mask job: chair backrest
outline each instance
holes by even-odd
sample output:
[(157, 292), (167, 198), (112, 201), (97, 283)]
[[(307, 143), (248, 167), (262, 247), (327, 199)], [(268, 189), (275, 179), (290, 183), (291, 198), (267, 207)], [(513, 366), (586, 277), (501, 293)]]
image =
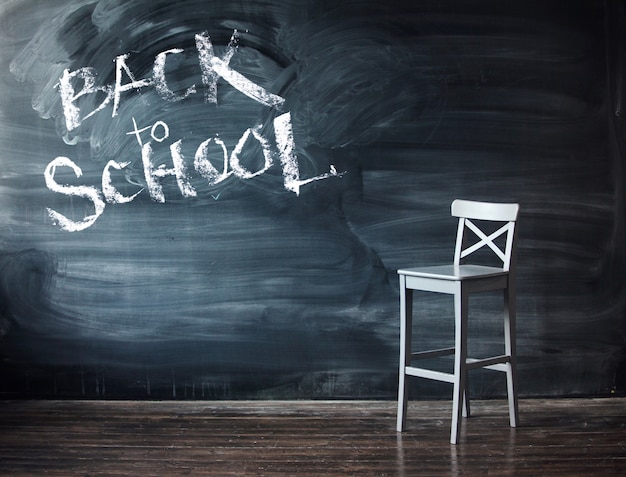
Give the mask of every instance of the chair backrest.
[[(498, 203), (480, 202), (457, 199), (451, 204), (451, 211), (452, 215), (459, 218), (454, 260), (454, 265), (459, 265), (463, 259), (486, 246), (501, 260), (503, 270), (508, 271), (514, 266), (516, 229), (515, 227), (519, 211), (519, 203)], [(464, 238), (466, 229), (472, 231), (479, 240), (471, 245), (465, 246)], [(484, 222), (492, 223), (504, 223), (493, 232), (485, 232)], [(504, 240), (503, 248), (495, 240), (502, 236)]]

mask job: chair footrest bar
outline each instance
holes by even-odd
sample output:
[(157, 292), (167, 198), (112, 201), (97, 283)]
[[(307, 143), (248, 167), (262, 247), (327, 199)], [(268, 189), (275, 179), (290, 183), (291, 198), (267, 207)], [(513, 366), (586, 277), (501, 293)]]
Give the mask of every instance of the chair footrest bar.
[(453, 374), (426, 369), (407, 366), (405, 369), (405, 374), (412, 376), (425, 378), (444, 382), (453, 383), (455, 379)]
[(452, 347), (451, 348), (447, 348), (435, 350), (432, 350), (416, 352), (411, 353), (411, 359), (419, 359), (432, 358), (436, 357), (449, 355), (454, 354), (456, 348)]
[(505, 371), (506, 366), (497, 366), (510, 362), (510, 357), (506, 355), (502, 355), (493, 357), (480, 359), (471, 358), (467, 358), (466, 363), (466, 369), (487, 368), (495, 370), (500, 370)]

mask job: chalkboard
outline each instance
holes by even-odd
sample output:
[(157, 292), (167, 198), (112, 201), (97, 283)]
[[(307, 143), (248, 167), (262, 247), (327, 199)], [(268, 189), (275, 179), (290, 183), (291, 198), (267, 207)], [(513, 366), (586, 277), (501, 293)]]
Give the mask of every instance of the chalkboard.
[[(624, 216), (624, 2), (455, 0), (321, 1), (246, 0), (236, 1), (176, 0), (14, 0), (0, 6), (0, 397), (233, 399), (248, 398), (395, 398), (398, 355), (398, 268), (450, 261), (456, 228), (448, 210), (453, 198), (520, 202), (521, 206), (518, 284), (520, 395), (525, 396), (600, 395), (625, 392), (626, 362)], [(420, 296), (415, 305), (433, 342), (444, 342), (452, 328), (450, 303), (437, 297)], [(484, 317), (471, 321), (478, 351), (492, 348), (502, 328), (492, 310), (499, 298), (485, 295), (470, 304)], [(478, 373), (471, 392), (485, 398), (504, 394), (504, 381)], [(415, 397), (449, 397), (449, 386), (423, 383)]]

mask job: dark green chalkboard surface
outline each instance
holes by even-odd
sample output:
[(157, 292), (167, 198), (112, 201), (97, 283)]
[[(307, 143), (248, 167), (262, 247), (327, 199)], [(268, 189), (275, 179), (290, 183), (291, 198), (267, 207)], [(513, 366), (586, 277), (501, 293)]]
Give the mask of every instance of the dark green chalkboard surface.
[[(0, 2), (0, 397), (171, 398), (222, 399), (257, 398), (395, 398), (398, 354), (398, 268), (450, 261), (456, 228), (448, 210), (453, 198), (517, 202), (521, 203), (518, 286), (520, 396), (595, 395), (624, 392), (626, 367), (624, 165), (623, 97), (626, 20), (623, 1), (391, 0), (387, 1), (181, 0), (18, 0)], [(452, 328), (449, 302), (425, 295), (415, 304), (435, 342), (444, 342)], [(477, 348), (490, 349), (501, 329), (490, 311), (497, 298), (485, 295), (472, 305), (484, 315), (471, 328)], [(480, 374), (472, 383), (472, 392), (485, 398), (502, 395), (505, 383)], [(416, 396), (447, 397), (450, 389), (424, 383)]]

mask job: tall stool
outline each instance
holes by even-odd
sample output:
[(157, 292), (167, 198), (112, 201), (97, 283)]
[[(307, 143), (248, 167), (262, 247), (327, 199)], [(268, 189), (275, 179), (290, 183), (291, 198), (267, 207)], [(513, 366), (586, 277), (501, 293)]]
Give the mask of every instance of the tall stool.
[[(397, 429), (400, 433), (405, 429), (408, 397), (407, 376), (421, 377), (453, 384), (453, 402), (450, 443), (456, 444), (459, 439), (461, 416), (469, 417), (470, 413), (467, 380), (468, 371), (479, 367), (506, 373), (510, 426), (518, 426), (518, 408), (516, 392), (515, 273), (516, 223), (520, 205), (511, 203), (505, 204), (459, 200), (455, 200), (451, 206), (452, 216), (459, 218), (453, 264), (428, 267), (398, 269), (400, 285), (400, 354)], [(455, 326), (455, 346), (450, 348), (412, 352), (413, 290), (448, 294), (454, 296)], [(504, 325), (504, 354), (478, 359), (468, 357), (467, 339), (468, 335), (468, 301), (471, 293), (503, 289), (504, 303), (503, 317)], [(454, 373), (443, 372), (412, 365), (419, 359), (440, 357), (454, 354)], [(467, 263), (467, 257), (486, 246), (501, 262), (502, 266), (488, 266)], [(472, 232), (478, 240), (468, 246), (468, 230)], [(493, 232), (487, 231), (487, 223), (502, 225)]]

